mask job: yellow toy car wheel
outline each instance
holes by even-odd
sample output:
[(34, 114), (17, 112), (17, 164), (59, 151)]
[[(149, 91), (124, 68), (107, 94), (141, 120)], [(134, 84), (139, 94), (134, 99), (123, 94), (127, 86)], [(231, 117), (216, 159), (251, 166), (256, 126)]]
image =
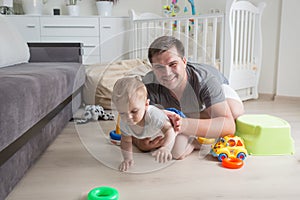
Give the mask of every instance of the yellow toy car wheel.
[(220, 153), (222, 154), (219, 154), (218, 159), (221, 163), (225, 158), (228, 158), (228, 155), (224, 153)]
[(245, 160), (246, 156), (247, 155), (243, 152), (241, 152), (237, 154), (236, 158), (243, 160)]

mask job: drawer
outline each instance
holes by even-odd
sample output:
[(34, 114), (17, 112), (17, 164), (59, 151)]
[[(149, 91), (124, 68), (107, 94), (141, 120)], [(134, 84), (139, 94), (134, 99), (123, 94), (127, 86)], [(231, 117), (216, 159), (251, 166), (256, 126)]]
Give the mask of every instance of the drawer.
[(100, 59), (102, 63), (105, 63), (128, 58), (128, 54), (129, 48), (128, 49), (129, 43), (129, 39), (128, 22), (129, 24), (128, 18), (100, 18), (100, 42), (101, 46), (100, 55)]
[(27, 17), (11, 16), (6, 16), (7, 19), (19, 30), (25, 41), (30, 42), (39, 42), (40, 40), (40, 31), (39, 18), (37, 17), (31, 17), (25, 16)]
[(87, 55), (85, 56), (92, 55), (99, 55), (100, 52), (99, 47), (99, 37), (41, 37), (41, 41), (44, 42), (78, 42), (83, 43), (83, 55)]
[(99, 25), (98, 18), (87, 18), (67, 17), (57, 17), (59, 18), (53, 17), (41, 17), (41, 36), (99, 36)]
[(128, 30), (128, 24), (129, 22), (127, 18), (119, 19), (121, 18), (100, 18), (100, 41), (102, 42), (106, 42), (104, 41), (109, 40), (118, 35), (125, 35), (127, 30)]

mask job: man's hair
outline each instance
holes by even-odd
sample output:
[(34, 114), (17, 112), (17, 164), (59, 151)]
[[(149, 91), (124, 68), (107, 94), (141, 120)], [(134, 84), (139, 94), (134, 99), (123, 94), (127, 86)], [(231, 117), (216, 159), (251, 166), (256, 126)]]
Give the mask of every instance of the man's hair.
[(185, 52), (184, 47), (181, 41), (176, 38), (172, 36), (161, 36), (153, 41), (148, 50), (148, 58), (151, 64), (153, 56), (155, 56), (163, 53), (174, 47), (176, 48), (178, 53), (180, 57), (184, 57)]
[(147, 90), (143, 82), (136, 77), (123, 77), (125, 78), (118, 79), (113, 88), (112, 97), (112, 101), (115, 105), (115, 106), (124, 104), (125, 103), (129, 103), (131, 98), (134, 97), (141, 98), (145, 98), (146, 101), (147, 95)]

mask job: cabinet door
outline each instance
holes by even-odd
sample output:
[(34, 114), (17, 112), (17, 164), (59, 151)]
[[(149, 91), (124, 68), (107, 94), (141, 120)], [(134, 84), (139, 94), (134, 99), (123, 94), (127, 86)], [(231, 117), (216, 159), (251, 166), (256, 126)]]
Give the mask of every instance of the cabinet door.
[(99, 35), (99, 31), (98, 27), (99, 25), (98, 18), (88, 17), (41, 17), (41, 35), (44, 36), (76, 36), (85, 37), (83, 36), (98, 37)]
[(128, 56), (129, 44), (128, 29), (129, 19), (127, 18), (100, 18), (100, 57), (101, 63), (107, 63), (112, 62), (116, 60), (126, 59), (130, 56)]
[(15, 25), (18, 30), (19, 30), (25, 41), (30, 42), (39, 42), (40, 40), (40, 32), (39, 17), (35, 17), (31, 16), (32, 17), (26, 16), (6, 16), (9, 21), (14, 25)]
[(46, 42), (80, 42), (84, 45), (82, 46), (83, 52), (83, 64), (99, 63), (100, 59), (99, 40), (99, 22), (98, 17), (63, 17), (41, 17), (41, 41)]

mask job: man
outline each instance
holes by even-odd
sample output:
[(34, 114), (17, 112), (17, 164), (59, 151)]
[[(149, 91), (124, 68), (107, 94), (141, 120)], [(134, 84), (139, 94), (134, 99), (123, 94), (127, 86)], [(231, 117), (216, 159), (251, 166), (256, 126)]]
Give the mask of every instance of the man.
[[(172, 107), (182, 111), (188, 117), (182, 118), (177, 115), (168, 113), (169, 117), (173, 123), (175, 130), (180, 133), (176, 138), (175, 146), (181, 147), (181, 151), (172, 152), (175, 159), (182, 159), (191, 153), (198, 145), (194, 139), (195, 136), (200, 137), (217, 138), (229, 134), (235, 134), (235, 119), (242, 114), (244, 110), (242, 102), (234, 90), (228, 86), (228, 81), (221, 73), (211, 66), (189, 63), (184, 56), (184, 48), (182, 43), (177, 39), (171, 36), (163, 36), (156, 39), (150, 46), (148, 52), (148, 57), (153, 69), (143, 79), (148, 91), (148, 95), (151, 104), (155, 104), (163, 108), (168, 108)], [(158, 147), (162, 144), (163, 138), (157, 138), (154, 140), (147, 139), (139, 140), (134, 140), (137, 147), (145, 151)]]

